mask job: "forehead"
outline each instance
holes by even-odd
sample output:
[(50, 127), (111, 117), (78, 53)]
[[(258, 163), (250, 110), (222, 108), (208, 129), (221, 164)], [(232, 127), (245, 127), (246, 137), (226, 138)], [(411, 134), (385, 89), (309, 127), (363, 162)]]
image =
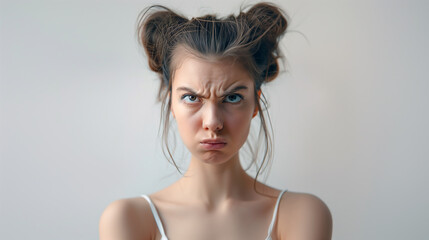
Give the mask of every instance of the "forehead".
[(193, 55), (189, 53), (184, 53), (182, 52), (175, 56), (175, 69), (172, 80), (173, 80), (172, 85), (177, 87), (184, 85), (188, 87), (199, 88), (210, 88), (215, 87), (219, 89), (225, 89), (237, 83), (243, 84), (249, 87), (253, 85), (253, 81), (248, 72), (239, 62), (231, 58), (221, 59), (217, 59), (213, 57), (202, 58), (202, 57)]

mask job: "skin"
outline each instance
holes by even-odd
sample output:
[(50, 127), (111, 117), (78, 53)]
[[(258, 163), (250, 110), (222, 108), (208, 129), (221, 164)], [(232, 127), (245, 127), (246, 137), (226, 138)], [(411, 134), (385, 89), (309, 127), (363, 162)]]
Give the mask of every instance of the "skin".
[[(253, 190), (254, 179), (245, 173), (240, 164), (238, 152), (246, 140), (252, 119), (258, 111), (255, 100), (253, 81), (245, 69), (238, 63), (228, 60), (203, 59), (183, 52), (176, 56), (181, 60), (177, 67), (173, 78), (171, 95), (172, 103), (171, 112), (176, 121), (182, 139), (192, 156), (188, 169), (182, 178), (170, 186), (149, 196), (156, 206), (162, 220), (168, 238), (174, 240), (228, 240), (247, 239), (264, 240), (272, 217), (274, 206), (280, 191), (258, 182), (256, 186), (258, 191)], [(328, 208), (320, 199), (310, 194), (286, 192), (281, 199), (276, 225), (271, 235), (272, 239), (315, 240), (331, 240), (332, 218)], [(110, 204), (103, 213), (100, 220), (100, 240), (131, 240), (160, 239), (160, 235), (147, 202), (141, 198), (130, 198), (116, 201)], [(215, 150), (208, 149), (201, 142), (208, 138), (222, 138), (223, 147)]]

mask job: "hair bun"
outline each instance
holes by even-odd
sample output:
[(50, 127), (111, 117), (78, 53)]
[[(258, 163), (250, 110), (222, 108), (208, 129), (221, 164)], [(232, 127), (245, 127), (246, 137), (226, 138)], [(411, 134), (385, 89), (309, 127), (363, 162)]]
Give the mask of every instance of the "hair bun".
[(252, 31), (253, 37), (253, 41), (259, 41), (254, 54), (260, 56), (255, 59), (262, 62), (256, 63), (261, 66), (266, 66), (261, 71), (261, 76), (264, 81), (271, 81), (278, 75), (279, 69), (277, 60), (280, 56), (280, 52), (278, 45), (279, 40), (286, 31), (288, 23), (284, 13), (279, 8), (272, 4), (268, 3), (258, 3), (250, 8), (247, 12), (243, 13), (248, 25)]
[(150, 69), (162, 75), (163, 61), (167, 53), (170, 49), (171, 43), (175, 38), (171, 38), (181, 25), (187, 21), (187, 19), (177, 14), (164, 6), (156, 5), (150, 7), (140, 15), (137, 29), (140, 43), (143, 46), (148, 57), (149, 65)]
[(271, 4), (267, 3), (258, 3), (249, 9), (245, 14), (248, 21), (249, 26), (255, 27), (257, 37), (263, 35), (267, 40), (276, 41), (278, 37), (279, 37), (285, 33), (287, 26), (287, 21), (283, 12), (277, 7)]

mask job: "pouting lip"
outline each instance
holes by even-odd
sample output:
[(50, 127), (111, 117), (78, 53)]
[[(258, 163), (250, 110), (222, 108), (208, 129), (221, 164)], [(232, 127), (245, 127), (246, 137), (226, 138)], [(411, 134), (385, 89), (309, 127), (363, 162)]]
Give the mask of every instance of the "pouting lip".
[(205, 139), (200, 142), (202, 144), (226, 144), (226, 141), (224, 139), (218, 138), (216, 139)]

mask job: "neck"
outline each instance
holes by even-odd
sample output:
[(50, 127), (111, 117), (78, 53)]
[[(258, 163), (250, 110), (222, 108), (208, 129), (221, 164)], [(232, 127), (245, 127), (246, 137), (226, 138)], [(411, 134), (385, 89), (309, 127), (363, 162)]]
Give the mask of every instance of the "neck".
[(212, 164), (204, 163), (198, 159), (192, 158), (189, 167), (184, 176), (179, 181), (182, 191), (193, 199), (207, 206), (213, 206), (218, 205), (228, 200), (246, 197), (253, 189), (253, 178), (248, 175), (241, 166), (237, 153), (237, 155), (225, 163), (219, 164)]

